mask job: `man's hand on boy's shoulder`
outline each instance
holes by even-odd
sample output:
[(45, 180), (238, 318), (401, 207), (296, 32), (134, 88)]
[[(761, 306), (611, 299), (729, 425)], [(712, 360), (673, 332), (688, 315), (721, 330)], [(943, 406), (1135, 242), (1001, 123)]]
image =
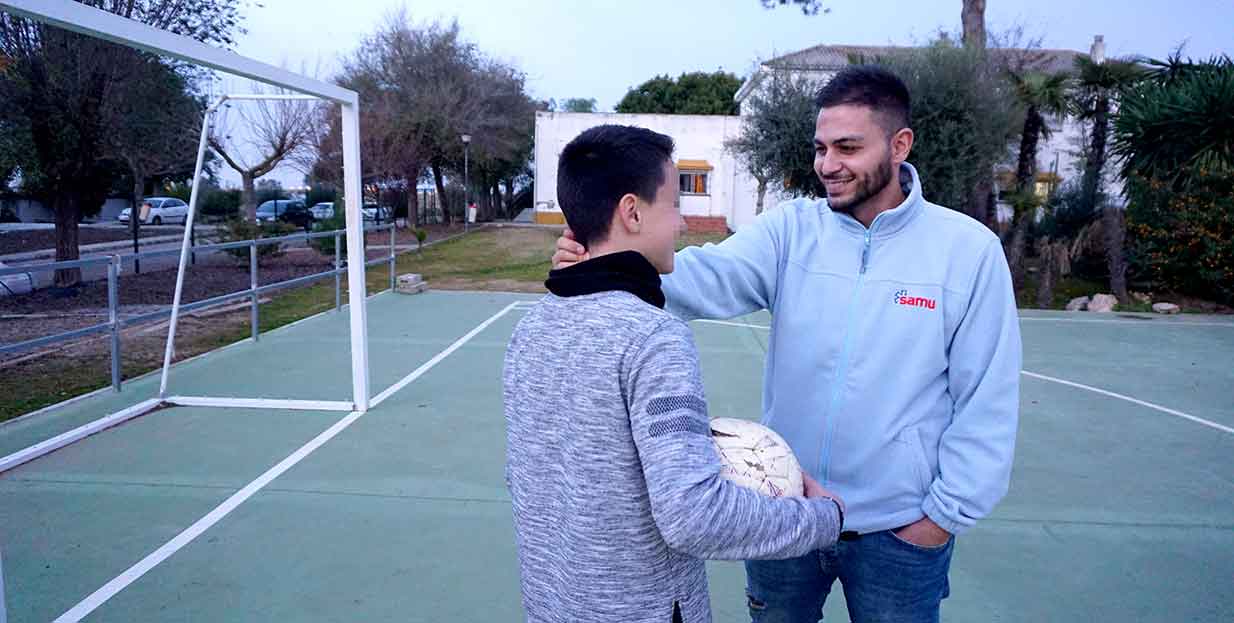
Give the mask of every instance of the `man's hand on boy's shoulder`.
[(573, 232), (567, 227), (556, 242), (556, 250), (552, 258), (553, 268), (555, 270), (566, 268), (574, 264), (590, 259), (585, 248), (575, 240)]

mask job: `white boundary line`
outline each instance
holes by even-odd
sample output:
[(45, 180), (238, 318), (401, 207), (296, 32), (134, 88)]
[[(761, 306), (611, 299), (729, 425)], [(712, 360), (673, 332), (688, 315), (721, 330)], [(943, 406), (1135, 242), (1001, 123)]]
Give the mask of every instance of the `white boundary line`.
[(168, 403), (180, 406), (219, 407), (224, 408), (279, 409), (317, 411), (334, 411), (349, 412), (355, 409), (351, 402), (338, 401), (266, 399), (195, 396), (172, 396), (165, 399)]
[(1208, 420), (1159, 405), (1099, 388), (1023, 370), (1022, 374), (1029, 377), (1052, 382), (1088, 391), (1129, 402), (1175, 416), (1230, 434), (1234, 434), (1234, 429)]
[[(104, 603), (195, 539), (275, 479), (293, 467), (364, 415), (363, 411), (353, 411), (231, 496), (186, 529), (55, 619), (54, 623), (78, 623)], [(400, 388), (421, 376), (511, 309), (512, 304), (497, 313), (442, 351), (402, 382)], [(373, 401), (373, 407), (380, 401)]]
[(0, 459), (0, 474), (8, 470), (43, 456), (86, 437), (97, 433), (142, 415), (159, 406), (162, 402), (156, 398), (152, 398), (110, 415), (93, 421), (4, 457)]
[[(1130, 402), (1185, 419), (1227, 433), (1234, 434), (1234, 429), (1208, 420), (1159, 405), (1099, 388), (1023, 370), (1022, 374), (1029, 377), (1061, 384), (1093, 392), (1110, 397)], [(698, 320), (698, 322), (728, 326), (768, 330), (770, 327), (759, 325), (711, 320)], [(1070, 320), (1078, 322), (1122, 322), (1113, 321), (1070, 319), (1056, 319), (1060, 320)], [(1199, 323), (1167, 323), (1177, 325), (1190, 325)], [(1030, 318), (1020, 318), (1024, 320)]]
[(1234, 328), (1234, 323), (1228, 323), (1201, 321), (1190, 322), (1186, 321), (1173, 321), (1161, 320), (1156, 317), (1142, 316), (1120, 319), (1093, 319), (1083, 318), (1028, 316), (1020, 316), (1018, 320), (1027, 321), (1062, 322), (1100, 324), (1121, 324), (1127, 326), (1176, 326), (1187, 327), (1194, 326), (1213, 327)]
[(476, 327), (424, 364), (389, 388), (379, 394), (371, 401), (371, 405), (375, 408), (391, 396), (418, 378), (442, 360), (486, 328), (516, 307), (517, 302), (509, 304), (485, 321)]

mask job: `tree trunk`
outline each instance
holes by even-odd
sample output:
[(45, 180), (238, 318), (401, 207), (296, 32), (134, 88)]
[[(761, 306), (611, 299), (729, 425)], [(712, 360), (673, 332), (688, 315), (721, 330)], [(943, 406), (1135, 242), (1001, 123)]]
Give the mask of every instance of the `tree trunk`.
[(1110, 103), (1108, 94), (1102, 93), (1097, 99), (1094, 110), (1091, 141), (1086, 160), (1081, 187), (1081, 204), (1091, 210), (1098, 209), (1098, 197), (1101, 184), (1101, 174), (1105, 161), (1106, 146), (1109, 122)]
[(1039, 308), (1048, 309), (1052, 307), (1056, 279), (1060, 272), (1059, 253), (1064, 251), (1056, 244), (1046, 237), (1039, 246), (1039, 256), (1040, 260), (1038, 289), (1036, 295), (1036, 303)]
[(256, 222), (256, 193), (255, 189), (254, 178), (251, 173), (241, 173), (242, 181), (242, 194), (241, 198), (242, 212), (247, 220), (254, 223)]
[(419, 196), (414, 184), (409, 184), (410, 192), (407, 193), (407, 202), (408, 222), (415, 228), (419, 228), (421, 224), (419, 216)]
[(1023, 284), (1024, 276), (1023, 260), (1025, 253), (1029, 224), (1031, 217), (1028, 213), (1018, 215), (1006, 252), (1008, 263), (1014, 286), (1017, 290)]
[(448, 226), (451, 222), (451, 216), (449, 208), (449, 203), (442, 172), (442, 168), (439, 162), (435, 161), (430, 166), (437, 191), (439, 205), (441, 209), (442, 213), (443, 224)]
[[(78, 218), (80, 210), (79, 198), (63, 193), (58, 193), (53, 200), (53, 206), (55, 218), (56, 246), (56, 261), (70, 261), (79, 259), (79, 231)], [(55, 270), (54, 285), (61, 288), (73, 287), (79, 284), (81, 280), (81, 272), (79, 268)]]
[(517, 216), (514, 212), (514, 178), (507, 178), (505, 181), (505, 197), (504, 201), (506, 218), (511, 221)]
[(974, 186), (970, 194), (966, 212), (971, 217), (979, 222), (986, 224), (992, 231), (998, 232), (996, 203), (993, 199), (994, 189), (992, 176), (982, 176)]
[(1102, 211), (1102, 224), (1106, 246), (1107, 264), (1110, 275), (1110, 288), (1121, 304), (1126, 305), (1130, 304), (1126, 278), (1127, 264), (1124, 253), (1125, 235), (1125, 215), (1123, 210), (1117, 207), (1107, 206)]
[(986, 0), (963, 0), (961, 17), (963, 32), (963, 45), (967, 48), (984, 49), (986, 45), (986, 33), (984, 15)]
[(1036, 171), (1036, 161), (1039, 139), (1044, 120), (1035, 106), (1030, 106), (1027, 112), (1021, 138), (1016, 175), (1016, 191), (1033, 193)]
[[(144, 192), (144, 175), (138, 168), (134, 168), (132, 172), (134, 177), (134, 186), (130, 212), (130, 224), (133, 246), (133, 250), (135, 254), (140, 252), (139, 239), (139, 225), (140, 202), (142, 201)], [(134, 270), (135, 274), (140, 274), (140, 259), (134, 258)]]
[(767, 188), (767, 182), (766, 178), (755, 178), (757, 183), (756, 210), (755, 215), (757, 216), (763, 213), (764, 209), (765, 196)]

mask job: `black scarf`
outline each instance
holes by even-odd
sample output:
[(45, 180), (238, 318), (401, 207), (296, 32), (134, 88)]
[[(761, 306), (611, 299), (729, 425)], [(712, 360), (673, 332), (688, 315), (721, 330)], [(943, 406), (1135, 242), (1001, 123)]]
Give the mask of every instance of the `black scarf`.
[(665, 297), (661, 289), (661, 281), (658, 271), (642, 254), (635, 251), (624, 251), (588, 260), (563, 269), (551, 271), (545, 284), (549, 291), (558, 296), (571, 297), (609, 291), (624, 291), (633, 294), (649, 304), (661, 308), (665, 306)]

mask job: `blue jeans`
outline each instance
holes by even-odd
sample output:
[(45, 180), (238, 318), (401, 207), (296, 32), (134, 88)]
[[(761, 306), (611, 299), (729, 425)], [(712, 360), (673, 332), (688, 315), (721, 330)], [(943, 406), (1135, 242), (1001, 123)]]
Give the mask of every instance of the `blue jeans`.
[(938, 623), (940, 602), (949, 595), (948, 574), (955, 538), (938, 547), (923, 547), (903, 541), (890, 530), (864, 535), (853, 541), (841, 541), (832, 547), (816, 551), (799, 558), (785, 560), (751, 561), (746, 562), (749, 607), (753, 623), (816, 623), (822, 619), (822, 607), (836, 579), (841, 582), (852, 623)]

